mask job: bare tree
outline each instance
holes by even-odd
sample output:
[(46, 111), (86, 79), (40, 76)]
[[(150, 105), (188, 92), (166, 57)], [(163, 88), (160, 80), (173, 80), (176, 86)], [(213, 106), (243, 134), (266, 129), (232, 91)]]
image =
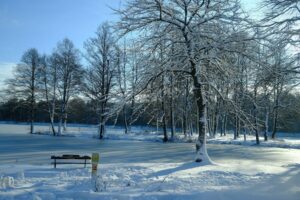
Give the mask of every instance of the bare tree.
[(300, 22), (300, 15), (299, 0), (264, 0), (262, 5), (265, 10), (265, 17), (261, 21), (262, 25), (268, 29), (268, 35), (281, 35), (283, 34), (285, 38), (289, 38), (289, 43), (293, 45), (299, 45), (300, 39), (299, 34), (300, 30), (299, 26)]
[(36, 100), (38, 88), (38, 82), (39, 78), (38, 78), (40, 71), (40, 57), (38, 51), (33, 48), (26, 51), (23, 55), (21, 59), (21, 63), (17, 65), (14, 71), (14, 78), (6, 81), (9, 87), (8, 90), (9, 93), (13, 93), (21, 98), (26, 99), (26, 103), (29, 108), (30, 133), (33, 134), (34, 132), (34, 124), (36, 105)]
[[(148, 0), (134, 0), (128, 2), (126, 8), (117, 12), (121, 15), (121, 20), (118, 24), (118, 28), (125, 34), (134, 31), (149, 42), (160, 43), (162, 38), (166, 38), (165, 34), (169, 34), (168, 40), (177, 45), (173, 56), (178, 55), (177, 60), (181, 64), (167, 70), (178, 73), (183, 73), (189, 75), (192, 81), (194, 99), (196, 103), (198, 111), (197, 122), (199, 128), (198, 133), (198, 141), (196, 144), (196, 161), (209, 160), (207, 154), (205, 145), (206, 137), (205, 131), (206, 123), (205, 109), (206, 103), (203, 88), (205, 81), (205, 67), (201, 59), (202, 51), (212, 47), (211, 44), (201, 42), (211, 37), (212, 42), (217, 42), (211, 33), (212, 24), (219, 22), (223, 17), (225, 21), (230, 20), (232, 25), (237, 19), (240, 23), (239, 6), (237, 1), (221, 1), (171, 0), (167, 1), (159, 0), (152, 1)], [(155, 77), (162, 75), (164, 73), (158, 70)], [(179, 50), (183, 54), (177, 54)], [(155, 79), (153, 76), (151, 80)]]
[(292, 64), (292, 60), (287, 53), (286, 48), (286, 43), (281, 40), (277, 41), (273, 41), (273, 43), (271, 47), (272, 53), (270, 59), (269, 77), (271, 80), (271, 86), (273, 95), (272, 96), (273, 101), (272, 112), (272, 121), (273, 119), (272, 128), (272, 138), (274, 139), (276, 135), (278, 127), (278, 121), (279, 113), (280, 109), (284, 106), (281, 103), (281, 102), (283, 95), (286, 95), (285, 92), (287, 88), (286, 87), (291, 84), (293, 80), (292, 75), (294, 73), (289, 73), (287, 72), (292, 72), (291, 68), (294, 68), (294, 65)]
[(107, 23), (103, 23), (98, 29), (95, 37), (91, 38), (85, 43), (86, 55), (85, 57), (89, 64), (89, 68), (87, 70), (84, 87), (85, 93), (96, 105), (97, 112), (99, 117), (98, 119), (99, 125), (98, 130), (99, 138), (103, 139), (105, 132), (105, 124), (109, 117), (108, 103), (110, 99), (113, 85), (113, 79), (116, 73), (116, 61), (114, 57), (115, 51), (115, 44), (109, 27)]
[[(59, 116), (58, 135), (61, 135), (62, 131), (62, 127), (66, 130), (67, 117), (67, 113), (68, 103), (71, 97), (75, 95), (78, 90), (81, 83), (81, 80), (83, 76), (83, 71), (81, 67), (79, 59), (80, 59), (79, 55), (79, 51), (75, 48), (72, 42), (68, 39), (64, 39), (62, 42), (58, 43), (57, 47), (54, 53), (53, 52), (54, 65), (57, 65), (57, 90), (59, 95), (59, 99), (60, 107)], [(53, 83), (55, 84), (55, 80)]]
[(262, 5), (264, 9), (265, 17), (259, 22), (261, 22), (260, 26), (264, 28), (265, 33), (265, 37), (270, 38), (270, 41), (274, 40), (274, 37), (283, 40), (286, 45), (290, 45), (290, 48), (294, 50), (288, 53), (294, 54), (294, 59), (295, 63), (291, 69), (290, 67), (288, 73), (292, 73), (299, 74), (300, 72), (300, 66), (297, 62), (299, 51), (300, 38), (299, 34), (300, 30), (300, 9), (299, 5), (300, 1), (298, 0), (263, 0)]
[(57, 92), (58, 82), (58, 71), (59, 63), (57, 59), (58, 57), (55, 52), (49, 58), (45, 56), (43, 58), (41, 64), (41, 77), (43, 85), (43, 94), (48, 106), (48, 111), (47, 109), (49, 116), (50, 124), (53, 136), (56, 136), (56, 132), (54, 122), (55, 122), (56, 108), (57, 100), (58, 96)]

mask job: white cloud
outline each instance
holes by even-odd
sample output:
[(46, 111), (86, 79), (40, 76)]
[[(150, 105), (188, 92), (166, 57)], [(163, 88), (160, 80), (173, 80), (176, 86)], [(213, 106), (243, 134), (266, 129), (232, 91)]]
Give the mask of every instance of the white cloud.
[(16, 65), (16, 63), (0, 62), (0, 89), (4, 87), (4, 81), (8, 78), (12, 78), (13, 69)]

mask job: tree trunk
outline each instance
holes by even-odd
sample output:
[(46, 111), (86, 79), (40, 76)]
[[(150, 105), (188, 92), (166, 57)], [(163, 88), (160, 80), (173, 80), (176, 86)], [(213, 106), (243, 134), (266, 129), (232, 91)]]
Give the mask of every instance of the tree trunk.
[[(54, 66), (53, 83), (53, 94), (52, 101), (53, 102), (49, 103), (49, 109), (50, 121), (52, 129), (53, 136), (56, 136), (57, 132), (56, 134), (54, 123), (55, 116), (56, 100), (56, 95), (57, 73), (57, 66)], [(48, 92), (48, 89), (47, 90)]]
[(171, 73), (171, 89), (170, 94), (171, 92), (170, 103), (170, 114), (171, 120), (170, 118), (171, 125), (170, 123), (171, 127), (171, 140), (174, 140), (175, 128), (174, 111), (174, 107), (173, 103), (174, 105), (173, 94), (173, 76)]
[(196, 82), (194, 92), (195, 98), (196, 98), (198, 114), (197, 119), (198, 117), (198, 128), (199, 126), (198, 133), (198, 139), (196, 145), (196, 162), (200, 162), (204, 160), (207, 155), (206, 148), (206, 140), (205, 125), (206, 121), (205, 112), (205, 104), (204, 104), (201, 90), (200, 86), (201, 85)]
[(34, 125), (35, 109), (35, 79), (36, 64), (33, 60), (32, 62), (31, 79), (31, 91), (30, 108), (30, 134), (33, 134), (34, 132)]
[(62, 125), (63, 121), (62, 117), (60, 115), (58, 127), (58, 131), (57, 136), (61, 136), (62, 129), (61, 131), (62, 128)]
[(264, 141), (267, 141), (268, 140), (268, 136), (269, 122), (269, 113), (268, 109), (266, 109), (265, 118), (265, 128), (264, 137)]
[(33, 134), (34, 132), (34, 125), (33, 114), (31, 114), (31, 118), (30, 127), (30, 133)]
[(224, 118), (222, 114), (221, 116), (221, 120), (220, 133), (221, 138), (223, 135), (223, 128)]
[(168, 140), (167, 128), (166, 121), (165, 113), (164, 112), (162, 120), (163, 126), (163, 133), (164, 135), (163, 142), (167, 142)]
[(55, 107), (55, 103), (54, 106), (52, 102), (52, 105), (49, 101), (48, 86), (47, 88), (46, 78), (45, 81), (45, 87), (46, 99), (48, 106), (48, 111), (50, 122), (50, 124), (53, 136), (57, 135), (56, 134), (54, 126), (54, 117)]
[(246, 134), (246, 128), (244, 128), (243, 133), (244, 137), (244, 141), (245, 143), (247, 139)]
[(253, 109), (254, 121), (254, 125), (256, 140), (256, 144), (258, 145), (260, 144), (258, 130), (257, 115), (257, 104), (256, 106), (257, 100), (256, 101), (257, 97), (257, 89), (255, 86), (254, 91), (254, 98)]
[(99, 133), (99, 138), (100, 140), (104, 138), (105, 132), (105, 124), (104, 119), (100, 120), (103, 122), (100, 122), (98, 131)]
[(277, 93), (275, 101), (275, 105), (273, 111), (273, 120), (272, 135), (272, 139), (275, 139), (277, 131), (278, 115), (278, 109), (279, 103), (278, 92)]
[(209, 137), (212, 137), (212, 129), (211, 128), (212, 124), (211, 126), (212, 122), (212, 116), (211, 118), (210, 113), (208, 108), (206, 105), (205, 109), (206, 117), (205, 115), (207, 122), (206, 120), (207, 130), (209, 134)]
[(35, 108), (34, 101), (34, 94), (33, 92), (31, 99), (32, 97), (31, 101), (30, 116), (30, 134), (33, 134), (34, 132), (34, 106)]
[(219, 123), (218, 124), (219, 120), (219, 101), (217, 101), (214, 115), (214, 122), (213, 133), (213, 137), (215, 137), (215, 135), (216, 135)]
[(223, 133), (224, 136), (226, 136), (227, 128), (227, 116), (228, 115), (224, 114), (224, 118), (223, 129), (224, 132)]
[(237, 139), (239, 135), (238, 120), (238, 115), (236, 111), (235, 116), (235, 125), (234, 140), (236, 140)]
[(123, 114), (125, 129), (125, 134), (128, 134), (129, 130), (128, 125), (127, 114), (126, 103), (123, 107)]
[(54, 94), (52, 101), (52, 108), (50, 108), (49, 112), (51, 125), (53, 134), (55, 136), (57, 135), (55, 129), (54, 123), (55, 113), (56, 102), (55, 97), (55, 90), (54, 88), (54, 92), (53, 96)]
[(30, 134), (33, 134), (34, 132), (34, 116), (35, 102), (34, 95), (34, 91), (32, 91), (31, 102), (30, 117)]
[(190, 136), (193, 136), (193, 130), (194, 132), (193, 128), (193, 124), (192, 120), (190, 120), (189, 125), (189, 132)]
[(185, 137), (187, 136), (188, 124), (188, 118), (187, 120), (188, 112), (187, 114), (188, 110), (188, 103), (189, 87), (188, 89), (189, 83), (187, 78), (185, 88), (185, 101), (183, 115), (183, 132)]
[(64, 116), (64, 120), (63, 129), (65, 132), (67, 129), (67, 113), (65, 112)]
[(131, 98), (131, 103), (129, 113), (129, 120), (127, 120), (128, 124), (128, 127), (127, 127), (129, 134), (131, 131), (131, 126), (133, 122), (133, 115), (135, 103), (135, 99), (134, 94)]
[(277, 107), (274, 111), (273, 118), (273, 122), (272, 135), (272, 139), (275, 139), (277, 131), (277, 126), (278, 118), (278, 114)]
[(206, 121), (205, 110), (206, 108), (203, 96), (202, 91), (201, 85), (196, 74), (196, 67), (194, 62), (191, 62), (192, 67), (192, 71), (191, 73), (193, 80), (193, 85), (194, 87), (193, 92), (197, 107), (197, 114), (198, 134), (198, 138), (196, 144), (196, 157), (195, 161), (197, 162), (208, 161), (209, 159), (206, 148)]
[(103, 102), (101, 102), (101, 111), (99, 121), (99, 125), (98, 129), (99, 137), (100, 140), (104, 138), (105, 132), (105, 115), (104, 117), (105, 113), (104, 115), (105, 109), (105, 103)]
[(65, 107), (63, 102), (61, 108), (61, 109), (59, 117), (58, 133), (57, 135), (60, 136), (62, 135), (63, 122), (65, 114)]
[(54, 116), (51, 112), (49, 115), (51, 116), (49, 116), (50, 118), (50, 123), (53, 136), (56, 136), (56, 133), (54, 125)]
[(185, 139), (187, 136), (187, 119), (185, 115), (186, 114), (183, 114), (182, 125), (183, 132)]
[(162, 100), (161, 103), (162, 119), (163, 131), (164, 139), (163, 137), (163, 142), (167, 142), (168, 140), (167, 128), (166, 119), (166, 114), (165, 109), (166, 111), (165, 105), (165, 101), (164, 86), (164, 74), (162, 77), (162, 85), (161, 96)]

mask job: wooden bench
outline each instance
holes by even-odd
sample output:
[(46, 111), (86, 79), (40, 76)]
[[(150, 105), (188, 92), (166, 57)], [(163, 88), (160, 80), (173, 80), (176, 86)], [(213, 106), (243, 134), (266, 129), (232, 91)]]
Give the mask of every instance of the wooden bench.
[[(59, 164), (84, 164), (84, 166), (85, 168), (87, 163), (88, 164), (91, 162), (86, 162), (91, 160), (91, 157), (89, 156), (71, 155), (64, 155), (60, 156), (51, 156), (51, 159), (54, 159), (54, 162), (50, 163), (54, 165), (54, 168), (56, 168), (56, 165)], [(78, 160), (83, 161), (84, 159), (84, 162), (75, 162), (75, 160)], [(69, 160), (73, 160), (74, 161), (69, 161)], [(57, 162), (58, 161), (60, 162)]]

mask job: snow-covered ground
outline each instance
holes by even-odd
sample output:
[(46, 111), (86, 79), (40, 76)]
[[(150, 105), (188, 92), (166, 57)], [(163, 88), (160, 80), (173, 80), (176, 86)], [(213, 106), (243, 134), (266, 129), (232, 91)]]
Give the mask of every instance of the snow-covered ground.
[[(145, 133), (131, 134), (135, 136), (119, 136), (123, 131), (117, 129), (111, 134), (115, 140), (109, 140), (101, 141), (91, 138), (96, 132), (95, 128), (85, 127), (73, 127), (69, 129), (69, 136), (79, 136), (77, 137), (55, 137), (44, 135), (27, 135), (28, 127), (22, 126), (0, 124), (0, 199), (89, 199), (202, 199), (226, 199), (230, 200), (243, 199), (283, 199), (300, 200), (300, 149), (294, 149), (240, 145), (208, 144), (208, 152), (215, 164), (209, 165), (202, 165), (192, 162), (194, 158), (194, 145), (190, 143), (165, 143), (151, 142), (157, 140), (158, 136), (152, 132), (148, 132), (154, 139), (146, 141), (132, 141), (134, 137), (140, 137), (140, 140), (144, 137)], [(100, 152), (100, 161), (98, 182), (100, 191), (94, 193), (91, 181), (91, 166), (85, 169), (80, 166), (59, 165), (57, 170), (50, 163), (50, 155), (73, 154), (89, 155), (93, 152)], [(48, 126), (38, 126), (42, 133), (47, 130)], [(87, 138), (86, 134), (91, 134)]]
[(15, 165), (1, 166), (1, 170), (5, 169), (5, 174), (14, 178), (14, 184), (0, 191), (0, 199), (44, 199), (48, 200), (57, 199), (149, 199), (217, 199), (224, 200), (247, 199), (251, 200), (256, 199), (281, 199), (298, 200), (300, 193), (299, 185), (300, 173), (300, 165), (292, 165), (284, 166), (285, 170), (279, 173), (274, 174), (274, 171), (263, 172), (246, 169), (240, 165), (211, 165), (199, 167), (196, 163), (174, 163), (170, 164), (164, 163), (156, 164), (144, 163), (134, 163), (122, 164), (101, 164), (99, 171), (99, 178), (102, 185), (99, 192), (93, 192), (90, 177), (90, 169), (68, 168), (54, 170), (47, 166), (33, 166)]
[[(264, 137), (260, 136), (260, 146), (267, 147), (289, 148), (300, 149), (300, 134), (295, 132), (292, 138), (291, 135), (292, 134), (288, 134), (280, 133), (278, 137), (274, 139), (273, 140), (270, 136), (268, 140), (269, 141), (264, 141)], [(256, 145), (256, 139), (254, 135), (246, 135), (246, 140), (245, 140), (243, 135), (234, 140), (232, 134), (227, 134), (226, 136), (222, 136), (222, 137), (218, 135), (214, 138), (208, 139), (208, 143), (215, 144), (229, 144), (240, 145), (251, 146)]]
[[(161, 130), (157, 130), (156, 128), (148, 126), (133, 126), (130, 134), (124, 134), (124, 128), (117, 126), (107, 126), (106, 134), (105, 139), (115, 140), (146, 141), (157, 142), (161, 142), (163, 137)], [(296, 149), (300, 149), (300, 133), (277, 133), (277, 138), (272, 140), (269, 135), (269, 140), (265, 142), (263, 136), (260, 136), (260, 146), (267, 147), (291, 148)], [(246, 135), (246, 140), (244, 139), (244, 135), (242, 135), (235, 140), (233, 138), (233, 134), (228, 134), (222, 137), (218, 134), (213, 138), (207, 137), (207, 143), (212, 144), (228, 144), (248, 146), (252, 146), (256, 145), (256, 140), (254, 135)], [(68, 131), (64, 133), (64, 136), (71, 137), (77, 137), (87, 139), (98, 138), (97, 131), (97, 127), (92, 125), (79, 125), (81, 124), (74, 125), (74, 124), (68, 127)], [(24, 124), (10, 124), (0, 123), (0, 133), (6, 131), (16, 133), (22, 133), (29, 132), (29, 126)], [(177, 133), (173, 141), (177, 143), (189, 143), (197, 141), (197, 135), (195, 134), (192, 136), (185, 138), (181, 133)], [(40, 134), (50, 134), (51, 130), (48, 124), (40, 124), (35, 127), (35, 131)]]

